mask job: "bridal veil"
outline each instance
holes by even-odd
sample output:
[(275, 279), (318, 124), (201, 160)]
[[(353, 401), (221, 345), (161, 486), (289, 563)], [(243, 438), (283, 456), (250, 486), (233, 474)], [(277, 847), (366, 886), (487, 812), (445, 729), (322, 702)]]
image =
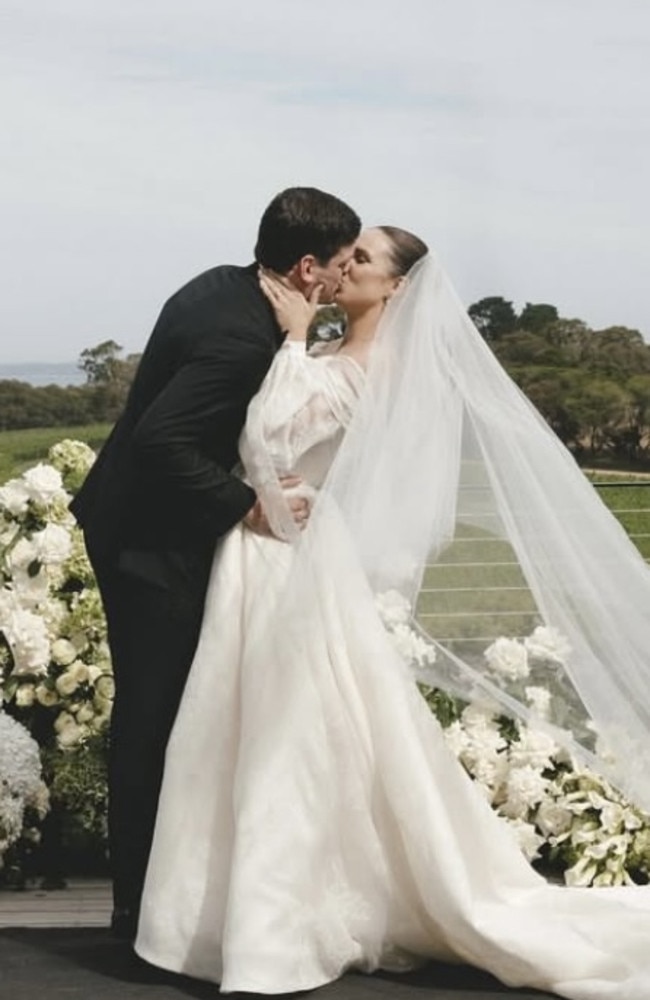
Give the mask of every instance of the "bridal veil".
[[(322, 518), (341, 518), (357, 563), (372, 593), (407, 601), (433, 654), (413, 665), (418, 678), (464, 699), (490, 698), (508, 714), (531, 720), (530, 686), (548, 690), (551, 708), (543, 724), (573, 752), (622, 787), (634, 801), (650, 810), (650, 571), (627, 536), (548, 425), (502, 368), (472, 323), (437, 258), (429, 253), (410, 272), (403, 288), (388, 304), (376, 336), (365, 384), (346, 435), (315, 501), (309, 529), (300, 535), (294, 527), (262, 436), (252, 438), (244, 463), (278, 532), (297, 548), (294, 566), (273, 615), (274, 629), (292, 629), (308, 654), (308, 628), (301, 610), (323, 598), (310, 590), (312, 560), (323, 556), (312, 544)], [(534, 675), (524, 661), (536, 652)], [(338, 585), (347, 587), (347, 571), (342, 567)], [(255, 428), (254, 412), (249, 414), (249, 427)], [(500, 655), (503, 669), (493, 669)]]

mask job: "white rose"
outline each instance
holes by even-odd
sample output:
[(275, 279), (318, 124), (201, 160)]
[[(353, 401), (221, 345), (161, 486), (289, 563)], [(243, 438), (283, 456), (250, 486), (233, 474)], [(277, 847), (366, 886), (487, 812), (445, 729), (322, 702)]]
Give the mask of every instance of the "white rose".
[(15, 517), (19, 517), (26, 513), (29, 499), (29, 493), (24, 483), (18, 479), (11, 479), (2, 487), (0, 487), (0, 508), (6, 509), (9, 513)]
[(80, 706), (75, 715), (77, 722), (81, 724), (89, 722), (94, 718), (95, 714), (93, 706), (86, 702)]
[(79, 682), (72, 672), (68, 669), (56, 679), (55, 686), (60, 695), (67, 697), (74, 693), (79, 685)]
[(9, 554), (9, 561), (12, 571), (19, 569), (26, 569), (29, 565), (38, 560), (38, 552), (36, 546), (30, 539), (23, 537), (18, 541)]
[(17, 688), (15, 696), (15, 702), (18, 707), (30, 707), (33, 705), (35, 698), (35, 689), (33, 684), (23, 684)]
[(507, 679), (515, 681), (529, 676), (528, 654), (525, 646), (517, 640), (499, 636), (485, 651), (484, 655), (491, 669), (496, 673)]
[(544, 626), (538, 626), (531, 635), (523, 640), (529, 656), (559, 663), (565, 663), (572, 649), (566, 639), (556, 628)]
[(42, 530), (33, 534), (33, 541), (39, 561), (45, 564), (60, 564), (70, 557), (72, 550), (72, 541), (69, 531), (60, 525), (49, 523)]
[(557, 836), (567, 831), (570, 827), (573, 819), (573, 815), (570, 811), (551, 799), (544, 799), (540, 804), (536, 813), (536, 823), (544, 835), (549, 836)]
[(44, 684), (39, 684), (35, 690), (35, 696), (38, 703), (45, 707), (51, 707), (59, 702), (59, 697), (56, 691)]
[(22, 478), (29, 497), (37, 503), (43, 505), (47, 505), (58, 495), (64, 492), (62, 478), (60, 472), (50, 465), (40, 463), (25, 472)]
[(101, 695), (95, 694), (93, 700), (93, 704), (96, 710), (97, 716), (107, 717), (110, 715), (112, 707), (112, 698), (107, 698)]
[(63, 638), (59, 638), (53, 642), (51, 649), (51, 654), (53, 662), (62, 666), (67, 666), (75, 660), (77, 655), (77, 651), (74, 644), (67, 639)]
[(113, 677), (109, 674), (105, 674), (95, 682), (95, 689), (99, 697), (110, 701), (114, 698), (115, 686)]
[(45, 623), (41, 617), (28, 610), (18, 608), (9, 615), (2, 627), (14, 657), (14, 673), (37, 673), (45, 671), (50, 660), (50, 645)]
[(48, 580), (44, 572), (40, 571), (34, 576), (30, 576), (26, 569), (16, 569), (13, 575), (13, 583), (20, 605), (23, 609), (37, 611), (41, 615), (41, 609), (47, 601), (49, 586)]
[(86, 727), (73, 723), (65, 726), (58, 732), (57, 739), (58, 745), (63, 749), (75, 746), (82, 742), (89, 733)]
[(54, 722), (54, 728), (57, 733), (59, 733), (68, 726), (76, 724), (74, 718), (68, 711), (62, 710), (57, 716)]

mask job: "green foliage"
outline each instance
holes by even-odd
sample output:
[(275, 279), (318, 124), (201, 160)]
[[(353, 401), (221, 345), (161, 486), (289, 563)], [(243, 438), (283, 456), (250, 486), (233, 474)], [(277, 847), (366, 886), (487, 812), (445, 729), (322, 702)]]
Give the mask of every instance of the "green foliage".
[(0, 483), (3, 483), (40, 461), (46, 461), (50, 447), (65, 437), (83, 441), (95, 450), (99, 449), (107, 437), (111, 426), (105, 423), (90, 423), (84, 426), (64, 427), (54, 426), (0, 432)]
[(499, 296), (493, 296), (485, 298), (470, 306), (468, 312), (474, 323), (485, 339), (490, 342), (496, 341), (501, 337), (515, 330), (517, 326), (517, 317), (512, 303)]
[(345, 314), (339, 306), (331, 304), (319, 308), (308, 332), (308, 343), (310, 344), (320, 340), (330, 340), (341, 336), (345, 330), (346, 320)]
[(527, 302), (519, 318), (519, 326), (523, 329), (532, 333), (541, 333), (552, 324), (558, 320), (558, 311), (555, 306), (541, 303), (537, 304)]
[(0, 380), (0, 431), (59, 426), (59, 437), (65, 436), (63, 429), (99, 422), (114, 422), (123, 408), (139, 359), (139, 355), (128, 355), (125, 360), (118, 356), (122, 349), (113, 341), (106, 341), (82, 352), (79, 367), (86, 373), (86, 384), (82, 386), (35, 386), (16, 380)]
[(107, 779), (108, 737), (106, 732), (92, 737), (76, 748), (64, 750), (52, 746), (42, 749), (42, 755), (44, 776), (49, 788), (53, 806), (69, 817), (74, 817), (75, 824), (87, 835), (103, 848), (107, 841)]

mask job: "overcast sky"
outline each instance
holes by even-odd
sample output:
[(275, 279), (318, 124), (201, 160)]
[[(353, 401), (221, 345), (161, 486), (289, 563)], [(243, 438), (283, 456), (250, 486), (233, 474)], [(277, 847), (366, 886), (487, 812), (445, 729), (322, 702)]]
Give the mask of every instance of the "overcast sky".
[(293, 183), (320, 186), (349, 200), (367, 224), (392, 223), (414, 229), (439, 251), (467, 304), (488, 294), (503, 294), (519, 307), (527, 301), (555, 303), (564, 316), (579, 316), (596, 328), (619, 323), (650, 333), (650, 58), (650, 4), (645, 0), (241, 0), (3, 0), (0, 4), (0, 250), (3, 281), (0, 299), (0, 362), (75, 360), (83, 348), (113, 337), (129, 351), (140, 351), (164, 300), (193, 275), (219, 262), (249, 263), (259, 215), (274, 192)]

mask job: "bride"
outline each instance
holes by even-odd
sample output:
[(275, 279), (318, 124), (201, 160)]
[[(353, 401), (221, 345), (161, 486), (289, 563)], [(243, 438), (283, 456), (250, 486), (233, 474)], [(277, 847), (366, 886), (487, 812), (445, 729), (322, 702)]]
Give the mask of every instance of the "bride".
[[(650, 888), (578, 889), (550, 885), (527, 864), (511, 830), (498, 818), (449, 750), (440, 727), (420, 695), (410, 664), (381, 620), (380, 604), (414, 602), (426, 562), (440, 558), (464, 524), (507, 542), (518, 561), (542, 623), (562, 630), (574, 650), (565, 675), (548, 677), (561, 706), (562, 736), (571, 754), (598, 766), (589, 726), (569, 723), (580, 715), (599, 728), (626, 766), (619, 776), (611, 752), (601, 764), (647, 807), (650, 802), (647, 754), (650, 713), (648, 638), (649, 575), (644, 564), (546, 425), (499, 367), (464, 312), (438, 263), (419, 239), (390, 226), (362, 233), (337, 295), (349, 321), (342, 341), (305, 351), (310, 305), (271, 276), (260, 278), (287, 337), (249, 411), (241, 444), (242, 473), (255, 488), (276, 537), (261, 537), (240, 524), (225, 537), (216, 552), (199, 644), (170, 741), (136, 944), (136, 952), (150, 963), (221, 984), (221, 991), (277, 994), (316, 988), (349, 969), (407, 969), (431, 958), (483, 967), (509, 985), (550, 990), (574, 1000), (646, 1000), (650, 983)], [(414, 634), (428, 650), (430, 680), (472, 698), (488, 696), (514, 714), (529, 717), (516, 691), (487, 678), (470, 644), (454, 646)], [(286, 505), (280, 478), (292, 474), (313, 506), (308, 526), (299, 532)]]

